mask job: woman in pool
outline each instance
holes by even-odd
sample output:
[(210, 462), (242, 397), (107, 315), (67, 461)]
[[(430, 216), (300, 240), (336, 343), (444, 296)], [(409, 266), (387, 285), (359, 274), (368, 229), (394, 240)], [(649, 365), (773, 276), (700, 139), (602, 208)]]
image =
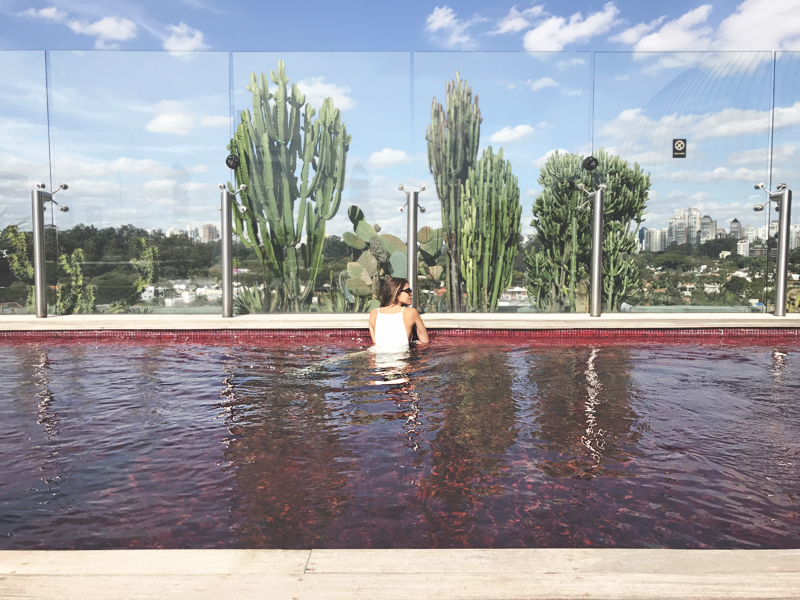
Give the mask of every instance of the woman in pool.
[(396, 278), (391, 278), (383, 285), (380, 308), (372, 310), (369, 317), (369, 330), (374, 346), (408, 346), (414, 329), (420, 343), (428, 343), (429, 337), (425, 326), (418, 311), (410, 306), (412, 302), (412, 291), (406, 279)]

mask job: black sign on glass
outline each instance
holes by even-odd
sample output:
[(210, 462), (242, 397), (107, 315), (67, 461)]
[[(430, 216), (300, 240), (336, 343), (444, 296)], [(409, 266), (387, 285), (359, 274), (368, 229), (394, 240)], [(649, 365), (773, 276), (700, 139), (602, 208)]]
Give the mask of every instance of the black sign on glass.
[(599, 160), (592, 156), (587, 156), (584, 160), (582, 164), (583, 168), (588, 171), (592, 171), (597, 168), (599, 164)]
[(672, 153), (673, 158), (686, 158), (686, 152), (687, 144), (686, 139), (673, 139), (672, 148), (673, 155)]

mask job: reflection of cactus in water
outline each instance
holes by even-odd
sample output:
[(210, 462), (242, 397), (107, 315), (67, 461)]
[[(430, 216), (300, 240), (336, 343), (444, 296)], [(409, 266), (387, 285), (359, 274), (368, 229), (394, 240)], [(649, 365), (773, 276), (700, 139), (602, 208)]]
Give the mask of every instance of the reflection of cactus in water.
[[(317, 276), (322, 268), (322, 250), (327, 220), (333, 218), (338, 210), (345, 181), (346, 156), (351, 139), (331, 98), (326, 98), (315, 121), (316, 111), (305, 101), (296, 84), (292, 84), (291, 94), (286, 93), (288, 81), (283, 61), (279, 61), (277, 71), (271, 71), (271, 80), (278, 87), (271, 93), (264, 73), (259, 79), (252, 72), (248, 89), (253, 95), (253, 113), (245, 109), (229, 150), (240, 158), (241, 164), (236, 170), (236, 183), (247, 185), (240, 197), (246, 212), (233, 211), (235, 231), (244, 244), (255, 251), (264, 266), (264, 283), (267, 284), (267, 269), (279, 275), (288, 306), (294, 313), (308, 308)], [(306, 270), (301, 284), (301, 267)], [(299, 201), (299, 207), (295, 217), (295, 205)]]
[(465, 80), (461, 80), (457, 71), (456, 79), (446, 83), (446, 110), (434, 97), (431, 109), (431, 122), (425, 135), (428, 142), (428, 165), (436, 186), (437, 195), (441, 203), (445, 247), (448, 257), (446, 279), (449, 295), (449, 307), (451, 312), (462, 312), (462, 286), (460, 237), (461, 233), (460, 206), (463, 187), (467, 180), (469, 169), (476, 164), (482, 119), (476, 94), (473, 104), (472, 91)]
[(510, 161), (504, 161), (502, 149), (495, 155), (490, 146), (483, 154), (475, 169), (470, 169), (468, 181), (463, 188), (460, 209), (461, 233), (459, 238), (462, 274), (466, 283), (467, 299), (471, 309), (481, 312), (495, 312), (503, 289), (510, 285), (520, 231), (521, 206), (519, 200), (520, 194), (517, 177), (513, 176)]
[[(407, 246), (402, 240), (390, 234), (379, 234), (380, 228), (377, 224), (373, 226), (366, 222), (363, 211), (356, 206), (351, 206), (348, 211), (355, 233), (346, 232), (342, 238), (352, 249), (362, 252), (355, 262), (348, 263), (346, 274), (347, 278), (344, 286), (345, 292), (362, 299), (370, 299), (377, 304), (383, 284), (390, 277), (404, 278), (413, 281), (407, 274)], [(436, 263), (443, 241), (443, 233), (441, 229), (434, 230), (429, 227), (424, 227), (418, 232), (420, 274), (432, 280), (439, 280), (443, 271)]]

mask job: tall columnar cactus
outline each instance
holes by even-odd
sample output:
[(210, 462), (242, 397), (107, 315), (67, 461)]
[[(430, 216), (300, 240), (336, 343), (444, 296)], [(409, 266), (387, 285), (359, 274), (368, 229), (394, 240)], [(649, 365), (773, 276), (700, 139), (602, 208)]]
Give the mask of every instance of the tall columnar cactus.
[(461, 224), (459, 243), (461, 251), (461, 270), (465, 281), (469, 308), (482, 312), (496, 312), (501, 291), (511, 283), (513, 265), (519, 241), (521, 208), (518, 180), (512, 173), (510, 161), (504, 161), (502, 147), (495, 156), (490, 146), (482, 155), (475, 168), (470, 169), (468, 179), (463, 188), (459, 215)]
[(476, 164), (480, 135), (480, 125), (482, 121), (477, 95), (473, 98), (471, 89), (457, 71), (456, 78), (446, 84), (446, 109), (433, 98), (431, 110), (431, 122), (427, 129), (426, 138), (428, 145), (428, 164), (436, 186), (437, 195), (441, 203), (445, 249), (448, 255), (446, 279), (449, 295), (449, 309), (455, 313), (463, 310), (462, 299), (461, 249), (459, 243), (461, 233), (460, 208), (462, 191), (468, 177), (469, 169)]
[[(253, 113), (245, 109), (229, 148), (241, 161), (235, 172), (236, 182), (247, 186), (240, 199), (246, 211), (233, 210), (235, 231), (245, 245), (255, 250), (264, 267), (264, 280), (267, 285), (267, 268), (279, 277), (289, 309), (296, 313), (308, 308), (316, 279), (322, 267), (322, 252), (326, 223), (338, 212), (345, 181), (346, 157), (351, 139), (331, 98), (325, 99), (315, 120), (316, 110), (306, 103), (296, 84), (292, 84), (290, 95), (287, 91), (288, 80), (283, 61), (279, 61), (277, 71), (271, 71), (270, 79), (278, 87), (271, 93), (264, 73), (259, 80), (253, 72), (247, 89), (253, 94)], [(306, 270), (301, 283), (301, 267)]]

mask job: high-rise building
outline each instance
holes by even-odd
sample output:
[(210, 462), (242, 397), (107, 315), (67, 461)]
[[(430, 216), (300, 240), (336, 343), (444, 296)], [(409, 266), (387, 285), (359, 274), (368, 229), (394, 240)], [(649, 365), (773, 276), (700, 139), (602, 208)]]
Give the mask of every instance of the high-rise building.
[(707, 215), (701, 218), (700, 225), (700, 234), (699, 243), (704, 243), (710, 240), (716, 239), (717, 235), (717, 222)]
[(658, 252), (665, 250), (661, 243), (661, 235), (662, 231), (659, 229), (646, 229), (644, 236), (644, 244), (643, 248), (645, 251)]
[(800, 247), (800, 224), (790, 226), (789, 245), (790, 251)]
[(747, 225), (744, 229), (744, 233), (743, 237), (745, 238), (752, 244), (755, 240), (757, 236), (757, 231), (755, 227), (751, 225)]
[(743, 232), (742, 227), (738, 219), (734, 218), (731, 222), (730, 227), (730, 237), (737, 239), (741, 239), (743, 237)]
[(737, 243), (737, 254), (746, 257), (750, 256), (750, 242), (746, 239), (740, 239)]
[(695, 246), (698, 242), (698, 237), (697, 233), (701, 231), (702, 215), (700, 207), (691, 207), (686, 210), (687, 229), (686, 234), (687, 240)]
[(673, 216), (669, 221), (668, 232), (668, 245), (675, 243), (679, 245), (683, 244), (687, 242), (686, 232), (687, 226), (687, 213), (686, 209), (676, 209)]
[(200, 233), (198, 228), (190, 225), (186, 228), (186, 233), (189, 239), (193, 241), (198, 241), (200, 238)]
[(219, 238), (218, 230), (215, 224), (205, 224), (202, 226), (201, 241), (204, 243), (209, 243), (215, 241)]

